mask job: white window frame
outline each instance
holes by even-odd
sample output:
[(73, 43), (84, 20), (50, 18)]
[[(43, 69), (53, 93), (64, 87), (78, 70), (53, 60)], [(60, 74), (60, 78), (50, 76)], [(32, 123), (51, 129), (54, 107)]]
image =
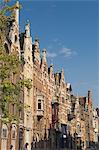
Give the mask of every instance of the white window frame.
[[(37, 110), (44, 110), (44, 96), (40, 95), (38, 95), (37, 98)], [(41, 109), (38, 109), (38, 103), (41, 99)]]

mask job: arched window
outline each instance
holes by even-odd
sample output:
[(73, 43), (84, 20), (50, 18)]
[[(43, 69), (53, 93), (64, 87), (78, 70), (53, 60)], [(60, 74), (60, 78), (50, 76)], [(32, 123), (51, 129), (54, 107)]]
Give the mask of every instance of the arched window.
[(8, 128), (6, 124), (3, 124), (2, 129), (2, 135), (1, 133), (2, 138), (7, 138), (8, 136)]
[(16, 139), (16, 127), (13, 123), (11, 133), (11, 137), (12, 139)]
[(19, 128), (19, 150), (23, 149), (23, 128)]
[(19, 139), (23, 139), (23, 128), (20, 128), (19, 131)]
[(78, 135), (81, 131), (81, 126), (79, 122), (78, 122), (76, 126), (77, 131)]
[(2, 125), (1, 134), (1, 144), (0, 142), (1, 146), (1, 150), (7, 150), (7, 146), (8, 136), (8, 128), (6, 124), (4, 124)]

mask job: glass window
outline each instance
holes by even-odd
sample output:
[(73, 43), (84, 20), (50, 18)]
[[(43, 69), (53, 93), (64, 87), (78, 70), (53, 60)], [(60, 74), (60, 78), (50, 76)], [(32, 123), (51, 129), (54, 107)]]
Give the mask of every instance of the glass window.
[(15, 42), (17, 42), (17, 35), (15, 35)]
[(22, 110), (20, 108), (19, 113), (19, 117), (22, 118)]
[(9, 49), (7, 44), (4, 45), (7, 55), (8, 53), (9, 55)]
[(5, 138), (7, 137), (7, 129), (3, 129), (2, 134), (4, 139)]
[(38, 109), (41, 109), (41, 100), (39, 98), (38, 103)]
[(77, 133), (80, 133), (81, 132), (81, 128), (79, 122), (77, 125)]
[(62, 97), (62, 103), (64, 103), (64, 97)]
[(12, 130), (12, 138), (15, 139), (15, 130)]
[(15, 106), (16, 105), (12, 104), (12, 114), (15, 114)]

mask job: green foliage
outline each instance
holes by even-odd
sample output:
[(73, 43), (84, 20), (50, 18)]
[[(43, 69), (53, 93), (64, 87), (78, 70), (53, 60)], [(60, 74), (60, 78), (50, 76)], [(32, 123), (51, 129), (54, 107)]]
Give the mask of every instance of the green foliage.
[[(9, 30), (8, 29), (9, 25), (9, 21), (14, 20), (13, 10), (15, 9), (16, 5), (10, 7), (5, 4), (0, 7), (2, 8), (0, 11), (0, 107), (2, 111), (2, 121), (5, 122), (9, 122), (13, 121), (13, 120), (18, 122), (19, 119), (17, 114), (11, 114), (9, 110), (10, 107), (13, 103), (16, 107), (17, 111), (18, 111), (21, 109), (23, 109), (23, 105), (19, 100), (21, 92), (24, 86), (25, 87), (28, 89), (26, 90), (30, 90), (32, 86), (31, 81), (30, 79), (20, 79), (20, 75), (22, 66), (22, 62), (19, 59), (18, 55), (10, 53), (8, 55), (6, 52), (6, 48), (5, 50), (4, 44), (6, 40), (7, 35)], [(15, 83), (12, 79), (13, 77), (13, 76), (14, 74), (16, 77)], [(9, 11), (10, 11), (10, 16), (6, 16), (6, 12)], [(18, 76), (18, 80), (17, 78)]]
[(22, 81), (23, 83), (22, 84), (29, 90), (32, 88), (31, 79), (26, 79)]

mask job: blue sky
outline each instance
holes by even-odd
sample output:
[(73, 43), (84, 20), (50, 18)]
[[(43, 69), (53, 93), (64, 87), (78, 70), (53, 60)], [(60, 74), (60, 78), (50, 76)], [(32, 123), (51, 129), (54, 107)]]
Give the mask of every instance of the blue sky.
[[(74, 1), (76, 0), (68, 1), (66, 0), (62, 1), (52, 0), (54, 1), (30, 0), (20, 0), (21, 5), (22, 3), (22, 8), (20, 12), (20, 30), (24, 32), (24, 26), (27, 19), (30, 20), (31, 30), (31, 34), (34, 40), (37, 35), (38, 39), (39, 37), (41, 52), (43, 48), (46, 48), (47, 50), (48, 59), (48, 63), (53, 62), (55, 71), (60, 71), (62, 67), (63, 69), (64, 67), (65, 75), (65, 80), (66, 82), (70, 82), (72, 85), (73, 90), (74, 94), (77, 94), (82, 96), (86, 96), (88, 90), (92, 90), (93, 96), (93, 102), (95, 106), (99, 105), (99, 69), (98, 71), (99, 66), (98, 47), (99, 49), (98, 40), (98, 19), (99, 15), (98, 8), (99, 7), (96, 1), (94, 0), (80, 1), (82, 0)], [(11, 1), (14, 2), (14, 0)]]

